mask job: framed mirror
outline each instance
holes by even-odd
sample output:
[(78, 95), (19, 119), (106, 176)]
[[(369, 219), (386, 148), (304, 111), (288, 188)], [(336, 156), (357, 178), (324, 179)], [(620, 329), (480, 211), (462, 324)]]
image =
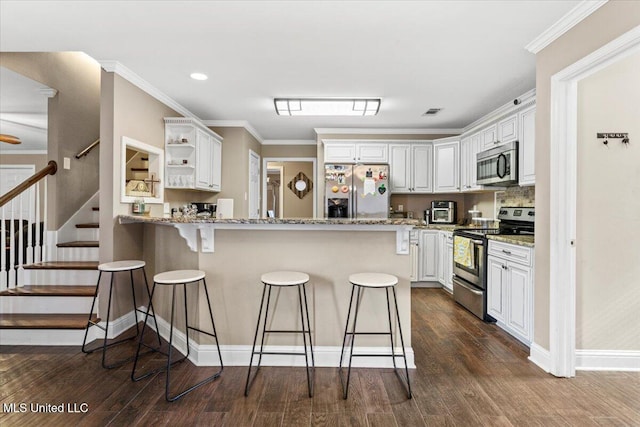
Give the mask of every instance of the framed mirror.
[(132, 203), (137, 199), (143, 198), (146, 204), (159, 204), (164, 202), (164, 151), (161, 149), (128, 137), (122, 137), (121, 150), (121, 203)]

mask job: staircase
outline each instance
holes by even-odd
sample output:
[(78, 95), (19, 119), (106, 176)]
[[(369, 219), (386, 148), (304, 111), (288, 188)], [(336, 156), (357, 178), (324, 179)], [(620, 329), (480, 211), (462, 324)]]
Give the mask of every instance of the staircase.
[[(0, 292), (0, 341), (2, 345), (81, 345), (85, 331), (98, 276), (99, 225), (97, 221), (99, 208), (88, 206), (89, 202), (57, 233), (60, 239), (69, 240), (56, 244), (56, 253), (51, 256), (55, 260), (28, 264), (24, 265), (23, 283), (18, 283), (18, 287), (10, 288)], [(93, 321), (99, 321), (97, 315), (93, 314)]]

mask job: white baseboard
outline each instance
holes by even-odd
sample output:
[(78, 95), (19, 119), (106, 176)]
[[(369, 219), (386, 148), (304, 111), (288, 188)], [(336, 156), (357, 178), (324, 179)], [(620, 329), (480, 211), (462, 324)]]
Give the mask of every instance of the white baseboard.
[(550, 372), (551, 362), (551, 357), (550, 352), (534, 342), (532, 342), (530, 346), (530, 355), (528, 359), (535, 364), (548, 373)]
[(576, 350), (576, 370), (605, 371), (633, 371), (640, 372), (640, 351), (608, 350)]
[[(214, 344), (198, 344), (190, 339), (190, 349), (189, 360), (197, 366), (219, 366), (219, 359), (217, 349)], [(252, 345), (220, 345), (224, 366), (248, 366), (250, 360)], [(314, 358), (316, 367), (335, 367), (339, 366), (341, 347), (325, 346), (314, 346)], [(264, 355), (262, 359), (262, 366), (305, 366), (305, 356), (269, 355)], [(391, 358), (378, 357), (360, 358), (354, 357), (352, 367), (389, 368), (393, 367)], [(186, 354), (186, 336), (182, 331), (174, 330), (173, 339), (173, 344), (182, 354)], [(354, 347), (354, 354), (362, 353), (373, 354), (390, 354), (390, 347)], [(303, 346), (265, 346), (265, 351), (290, 352), (303, 352)], [(168, 341), (169, 335), (169, 323), (157, 315), (158, 324), (161, 336)], [(406, 348), (407, 363), (410, 369), (415, 369), (414, 354), (412, 347)], [(395, 361), (399, 366), (403, 366), (400, 357)], [(401, 348), (395, 348), (396, 355)], [(145, 319), (143, 314), (141, 320)]]
[(443, 288), (442, 284), (438, 282), (427, 282), (417, 281), (415, 282), (411, 282), (411, 288)]

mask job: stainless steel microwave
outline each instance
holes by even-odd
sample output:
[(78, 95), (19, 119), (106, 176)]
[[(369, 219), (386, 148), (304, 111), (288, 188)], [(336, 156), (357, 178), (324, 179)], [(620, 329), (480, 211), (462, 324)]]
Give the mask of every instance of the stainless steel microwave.
[(483, 151), (477, 154), (477, 185), (493, 185), (500, 186), (517, 185), (518, 181), (518, 141), (513, 141), (485, 151)]

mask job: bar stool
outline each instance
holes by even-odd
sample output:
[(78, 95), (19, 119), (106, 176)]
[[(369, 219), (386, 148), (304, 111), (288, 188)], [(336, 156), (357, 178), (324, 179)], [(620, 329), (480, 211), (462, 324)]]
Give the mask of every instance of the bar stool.
[[(403, 379), (396, 365), (396, 358), (401, 357), (404, 359), (404, 366), (407, 396), (410, 400), (412, 395), (404, 343), (397, 303), (397, 299), (395, 287), (398, 282), (398, 278), (390, 274), (378, 273), (358, 273), (349, 276), (349, 281), (352, 285), (352, 289), (344, 335), (339, 368), (339, 374), (343, 390), (343, 398), (347, 400), (350, 377), (352, 361), (353, 357), (391, 357), (393, 362), (394, 371), (402, 383)], [(389, 332), (356, 332), (357, 319), (360, 306), (361, 298), (365, 289), (385, 289), (386, 296), (389, 327)], [(389, 335), (391, 344), (391, 354), (353, 354), (355, 335)], [(402, 349), (402, 354), (395, 355), (394, 344), (393, 329), (391, 317), (391, 308), (389, 294), (389, 289), (392, 290), (398, 327)], [(348, 369), (346, 385), (343, 376), (343, 361), (347, 338), (349, 336), (351, 340), (350, 344)], [(355, 294), (355, 310), (353, 316), (353, 323), (350, 333), (348, 330), (354, 299)]]
[[(309, 315), (305, 285), (309, 280), (309, 275), (305, 273), (290, 271), (277, 271), (263, 274), (261, 278), (263, 285), (263, 290), (259, 313), (245, 387), (245, 396), (248, 396), (250, 386), (257, 375), (261, 365), (262, 355), (286, 355), (305, 356), (305, 360), (307, 377), (309, 398), (313, 396), (313, 383), (310, 370), (315, 371), (315, 366), (311, 336)], [(301, 330), (267, 330), (266, 326), (268, 322), (269, 307), (272, 288), (277, 287), (281, 288), (297, 286), (301, 320)], [(301, 333), (303, 338), (304, 348), (304, 352), (272, 352), (264, 351), (265, 333)], [(260, 346), (260, 351), (256, 351), (256, 344), (262, 316), (264, 306), (264, 320), (262, 331)], [(252, 381), (250, 381), (254, 355), (259, 355), (257, 367)], [(311, 364), (311, 369), (309, 365), (309, 356), (307, 350), (307, 335), (309, 341)], [(306, 319), (306, 330), (305, 327), (305, 317)], [(265, 303), (265, 294), (266, 296), (266, 306)]]
[[(223, 369), (223, 364), (214, 321), (209, 295), (206, 284), (205, 276), (205, 272), (198, 270), (176, 270), (155, 274), (153, 287), (151, 293), (152, 298), (158, 285), (162, 285), (173, 286), (172, 298), (170, 328), (168, 353), (163, 352), (158, 348), (154, 348), (149, 346), (143, 342), (144, 333), (150, 311), (146, 313), (142, 331), (140, 337), (132, 371), (131, 378), (134, 382), (150, 376), (158, 372), (166, 370), (167, 374), (165, 384), (165, 397), (167, 401), (172, 402), (203, 385), (220, 377)], [(172, 366), (187, 359), (190, 351), (189, 340), (189, 329), (215, 338), (217, 350), (220, 360), (220, 370), (211, 376), (180, 392), (173, 396), (170, 396), (170, 375)], [(204, 288), (210, 317), (212, 324), (212, 332), (207, 332), (189, 325), (188, 318), (188, 309), (186, 285), (194, 283), (202, 283)], [(185, 330), (187, 352), (185, 356), (180, 359), (172, 361), (176, 291), (177, 285), (182, 285), (184, 294), (184, 309), (186, 332)], [(135, 374), (140, 354), (140, 350), (143, 345), (155, 351), (161, 352), (167, 356), (167, 362), (166, 367), (159, 368), (136, 377)]]
[[(82, 347), (82, 351), (87, 354), (92, 353), (102, 348), (102, 367), (108, 369), (118, 367), (133, 359), (133, 356), (110, 365), (106, 365), (106, 352), (107, 348), (136, 338), (139, 334), (139, 328), (137, 320), (137, 312), (146, 313), (142, 310), (138, 309), (136, 302), (133, 275), (133, 271), (138, 270), (142, 270), (145, 282), (145, 289), (149, 298), (149, 309), (153, 314), (153, 309), (151, 301), (145, 269), (145, 262), (140, 260), (124, 260), (105, 263), (98, 265), (99, 275), (90, 311)], [(114, 286), (114, 275), (119, 272), (129, 272), (132, 293), (136, 327), (136, 335), (107, 344), (107, 335), (109, 326), (112, 295)], [(111, 273), (106, 322), (106, 327), (102, 326), (92, 319), (92, 316), (98, 295), (101, 278), (103, 272)], [(85, 349), (90, 326), (96, 326), (104, 330), (104, 336), (103, 345), (89, 350)], [(157, 332), (158, 341), (160, 344), (160, 336)], [(155, 313), (152, 316), (155, 322)]]

